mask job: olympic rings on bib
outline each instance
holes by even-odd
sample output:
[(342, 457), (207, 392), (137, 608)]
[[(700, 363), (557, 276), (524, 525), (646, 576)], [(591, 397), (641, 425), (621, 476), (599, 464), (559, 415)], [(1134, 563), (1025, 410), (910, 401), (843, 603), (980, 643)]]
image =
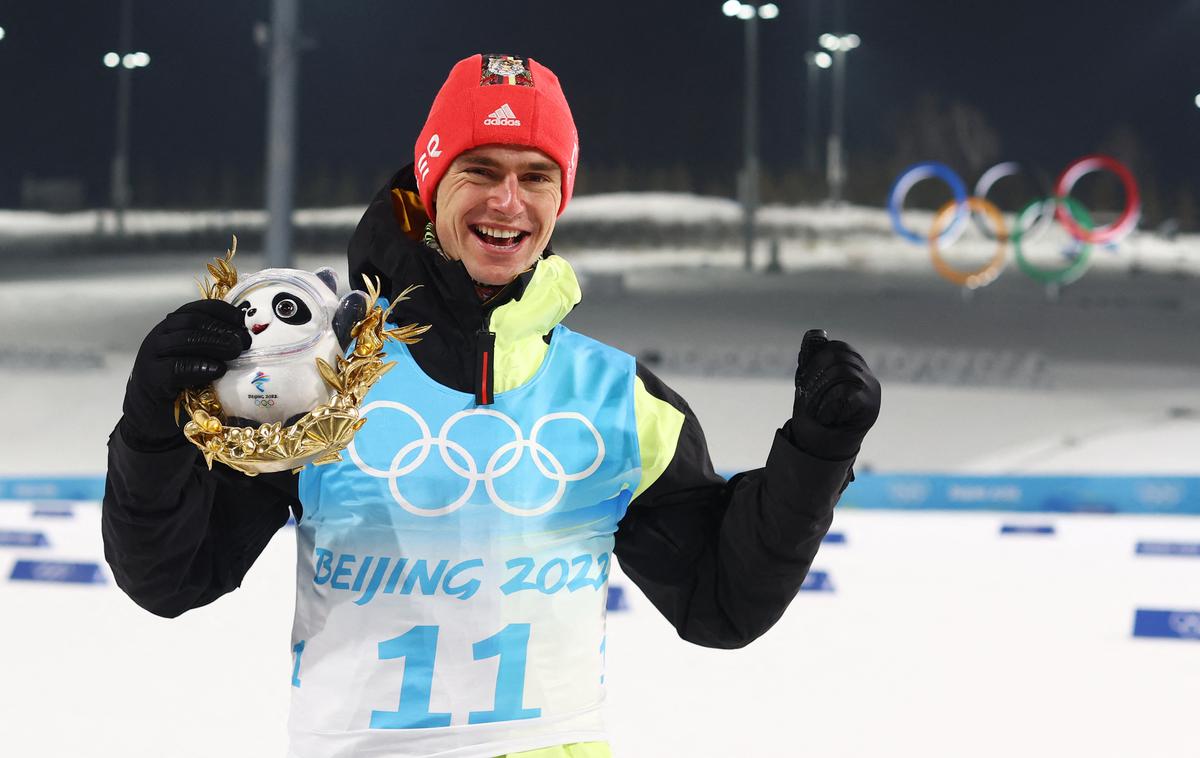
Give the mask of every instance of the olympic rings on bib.
[[(1090, 264), (1092, 245), (1096, 243), (1114, 243), (1132, 232), (1140, 219), (1140, 194), (1134, 177), (1124, 165), (1110, 156), (1091, 154), (1071, 162), (1055, 181), (1053, 196), (1047, 197), (1041, 177), (1035, 174), (1032, 178), (1040, 198), (1025, 205), (1016, 214), (1011, 235), (1016, 261), (1021, 271), (1035, 280), (1049, 284), (1068, 284), (1078, 279)], [(1002, 179), (1023, 173), (1023, 166), (1014, 162), (999, 163), (986, 170), (975, 184), (974, 195), (968, 197), (961, 178), (945, 164), (928, 161), (911, 165), (899, 174), (889, 191), (887, 207), (893, 228), (898, 235), (916, 244), (928, 244), (935, 272), (952, 283), (969, 288), (983, 287), (998, 277), (1005, 264), (1005, 245), (1011, 237), (1004, 228), (1003, 214), (987, 197), (993, 186)], [(1122, 182), (1126, 203), (1117, 219), (1110, 224), (1097, 227), (1087, 209), (1069, 193), (1083, 176), (1098, 171), (1110, 171)], [(954, 198), (937, 210), (929, 234), (922, 236), (904, 226), (900, 216), (904, 201), (912, 187), (919, 182), (931, 178), (941, 180), (949, 186)], [(951, 267), (941, 253), (960, 237), (968, 217), (974, 218), (984, 236), (998, 242), (997, 251), (988, 262), (976, 270), (965, 271)], [(1069, 260), (1067, 265), (1057, 268), (1038, 267), (1029, 261), (1022, 247), (1043, 234), (1056, 219), (1075, 243), (1074, 248), (1065, 252)]]
[[(479, 483), (483, 482), (491, 503), (506, 513), (521, 517), (532, 517), (548, 512), (558, 504), (565, 493), (567, 482), (584, 480), (594, 474), (604, 460), (605, 450), (603, 439), (596, 427), (582, 414), (574, 412), (549, 413), (536, 420), (526, 439), (518, 423), (502, 412), (487, 407), (458, 411), (445, 421), (436, 437), (432, 436), (428, 424), (416, 410), (397, 402), (381, 400), (372, 402), (362, 408), (361, 415), (365, 418), (370, 412), (384, 408), (401, 411), (417, 424), (421, 437), (403, 446), (395, 453), (387, 470), (372, 467), (363, 461), (353, 440), (347, 448), (351, 460), (361, 472), (373, 478), (386, 479), (393, 499), (408, 512), (418, 516), (433, 517), (446, 515), (459, 509), (469, 501)], [(458, 499), (441, 507), (423, 508), (410, 502), (400, 491), (399, 480), (422, 466), (435, 446), (443, 463), (452, 472), (467, 482), (466, 489)], [(598, 448), (594, 460), (580, 472), (568, 473), (557, 456), (538, 441), (538, 435), (549, 422), (578, 421), (592, 436)], [(533, 508), (522, 508), (505, 501), (496, 491), (495, 480), (512, 471), (520, 462), (527, 448), (539, 473), (546, 479), (555, 482), (556, 490), (550, 498)], [(475, 459), (464, 446), (448, 438), (452, 428), (461, 420), (476, 416), (496, 418), (512, 431), (514, 439), (499, 446), (491, 455), (482, 472)], [(418, 454), (408, 463), (401, 465), (415, 450)], [(462, 464), (455, 460), (451, 452), (461, 460)]]

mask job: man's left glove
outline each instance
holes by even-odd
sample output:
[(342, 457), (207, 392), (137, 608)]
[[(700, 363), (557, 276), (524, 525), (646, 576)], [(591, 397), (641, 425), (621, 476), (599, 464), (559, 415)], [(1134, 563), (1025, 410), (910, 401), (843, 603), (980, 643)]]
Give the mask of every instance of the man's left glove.
[(828, 340), (822, 330), (810, 330), (803, 339), (795, 380), (796, 391), (792, 417), (788, 423), (791, 440), (797, 447), (813, 456), (828, 460), (845, 460), (857, 455), (863, 439), (878, 418), (881, 400), (881, 386), (862, 357), (845, 342)]

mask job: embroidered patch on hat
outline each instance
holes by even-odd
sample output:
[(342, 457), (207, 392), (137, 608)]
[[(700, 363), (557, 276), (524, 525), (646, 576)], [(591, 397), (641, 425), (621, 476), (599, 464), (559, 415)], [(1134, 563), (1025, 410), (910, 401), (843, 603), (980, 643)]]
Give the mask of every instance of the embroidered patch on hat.
[(499, 85), (505, 84), (510, 85), (534, 87), (532, 74), (524, 63), (524, 59), (516, 56), (495, 54), (487, 54), (482, 57), (482, 68), (480, 82), (480, 86)]

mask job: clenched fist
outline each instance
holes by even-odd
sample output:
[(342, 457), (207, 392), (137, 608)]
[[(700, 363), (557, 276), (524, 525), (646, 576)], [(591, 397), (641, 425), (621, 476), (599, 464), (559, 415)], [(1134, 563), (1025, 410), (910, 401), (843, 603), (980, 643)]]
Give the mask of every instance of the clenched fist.
[(857, 454), (863, 438), (878, 418), (881, 400), (880, 385), (863, 358), (846, 343), (841, 341), (829, 341), (823, 330), (809, 330), (803, 339), (795, 379), (796, 391), (792, 417), (789, 424), (793, 444), (811, 455), (828, 460), (845, 460)]

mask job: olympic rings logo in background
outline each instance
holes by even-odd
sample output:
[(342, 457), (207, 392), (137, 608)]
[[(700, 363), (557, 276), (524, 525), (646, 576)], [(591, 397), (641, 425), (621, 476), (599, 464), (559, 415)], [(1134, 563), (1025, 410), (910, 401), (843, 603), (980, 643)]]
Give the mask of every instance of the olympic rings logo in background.
[[(436, 437), (432, 436), (427, 422), (416, 410), (397, 402), (380, 400), (370, 403), (360, 410), (364, 418), (372, 411), (385, 408), (399, 411), (410, 417), (418, 426), (421, 437), (405, 444), (395, 453), (387, 470), (373, 467), (363, 462), (353, 440), (346, 449), (356, 467), (370, 477), (387, 480), (393, 499), (405, 510), (417, 516), (433, 517), (451, 514), (468, 502), (479, 483), (483, 481), (491, 503), (501, 510), (514, 516), (529, 517), (540, 515), (554, 508), (564, 495), (567, 482), (584, 480), (595, 472), (604, 460), (605, 446), (599, 431), (585, 416), (575, 412), (547, 413), (534, 423), (527, 440), (518, 423), (504, 413), (489, 408), (479, 408), (457, 412), (445, 421)], [(399, 491), (399, 480), (413, 472), (424, 463), (433, 447), (437, 447), (442, 461), (451, 472), (468, 482), (465, 491), (457, 500), (441, 507), (423, 508), (412, 503)], [(568, 474), (559, 459), (537, 440), (546, 423), (571, 420), (582, 424), (593, 437), (597, 448), (595, 459), (581, 471)], [(532, 461), (542, 476), (556, 483), (555, 493), (545, 502), (532, 508), (522, 508), (502, 500), (495, 488), (495, 480), (507, 474), (520, 463), (526, 449), (530, 451)], [(478, 463), (464, 446), (449, 439), (450, 430), (460, 421), (473, 416), (496, 418), (509, 427), (515, 440), (499, 445), (490, 456), (482, 472)], [(401, 464), (414, 451), (419, 451), (411, 461)], [(451, 451), (466, 464), (462, 466), (450, 455)], [(510, 458), (500, 464), (506, 453)]]
[[(971, 289), (987, 285), (999, 276), (1007, 261), (1006, 243), (1011, 241), (1017, 265), (1028, 276), (1045, 284), (1064, 285), (1077, 280), (1088, 269), (1093, 244), (1114, 245), (1133, 231), (1140, 218), (1140, 192), (1132, 174), (1123, 164), (1110, 156), (1093, 154), (1076, 159), (1064, 169), (1055, 182), (1052, 195), (1039, 190), (1042, 196), (1030, 201), (1016, 212), (1011, 233), (999, 208), (986, 197), (997, 181), (1023, 172), (1019, 163), (1011, 162), (997, 164), (983, 172), (969, 197), (961, 177), (945, 164), (933, 161), (914, 164), (902, 171), (889, 190), (888, 209), (893, 228), (903, 238), (919, 245), (928, 244), (935, 271), (950, 282)], [(1118, 217), (1109, 224), (1097, 226), (1085, 206), (1070, 194), (1082, 176), (1099, 171), (1108, 171), (1119, 179), (1124, 189), (1125, 205)], [(935, 212), (929, 234), (922, 235), (905, 226), (901, 219), (902, 204), (913, 186), (926, 179), (939, 179), (949, 186), (954, 197)], [(972, 217), (986, 236), (997, 243), (994, 253), (981, 267), (967, 270), (955, 268), (944, 260), (942, 251), (958, 240)], [(1064, 266), (1052, 268), (1035, 265), (1026, 256), (1024, 246), (1044, 233), (1056, 221), (1075, 242)]]

